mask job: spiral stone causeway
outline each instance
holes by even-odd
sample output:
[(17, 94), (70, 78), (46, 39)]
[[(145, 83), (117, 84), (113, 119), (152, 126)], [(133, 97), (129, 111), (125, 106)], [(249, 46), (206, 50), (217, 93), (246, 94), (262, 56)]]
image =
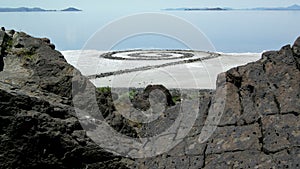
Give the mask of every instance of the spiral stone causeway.
[(192, 51), (168, 50), (167, 50), (133, 50), (129, 51), (119, 51), (109, 52), (99, 56), (107, 59), (126, 60), (170, 60), (181, 59), (190, 58), (194, 57), (194, 53), (193, 55)]
[[(187, 63), (201, 62), (201, 61), (214, 58), (216, 58), (221, 55), (217, 53), (207, 52), (203, 52), (188, 50), (128, 50), (126, 51), (118, 51), (108, 52), (100, 55), (99, 57), (104, 59), (113, 60), (118, 60), (123, 61), (121, 66), (115, 71), (99, 73), (94, 75), (88, 75), (88, 78), (93, 79), (101, 78), (109, 76), (117, 75), (134, 72), (150, 70), (177, 65), (183, 65)], [(131, 68), (130, 65), (135, 65)], [(106, 68), (102, 68), (102, 70)]]

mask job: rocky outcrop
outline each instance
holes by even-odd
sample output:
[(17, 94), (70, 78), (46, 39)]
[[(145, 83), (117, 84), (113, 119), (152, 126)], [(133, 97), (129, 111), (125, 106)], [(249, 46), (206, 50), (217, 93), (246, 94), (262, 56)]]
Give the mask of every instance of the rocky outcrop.
[(88, 137), (82, 128), (76, 116), (72, 102), (72, 92), (71, 94), (73, 72), (80, 74), (71, 66), (66, 61), (60, 52), (56, 51), (48, 39), (34, 38), (22, 32), (6, 31), (8, 32), (0, 31), (1, 57), (4, 61), (4, 67), (0, 74), (0, 168), (106, 168), (123, 168), (126, 166), (120, 161), (123, 159), (105, 151), (96, 144)]
[(168, 89), (166, 88), (162, 85), (149, 85), (144, 89), (143, 93), (135, 96), (134, 97), (132, 100), (132, 102), (133, 106), (141, 110), (146, 110), (150, 108), (149, 96), (151, 92), (155, 92), (155, 90), (162, 92), (162, 97), (156, 97), (155, 100), (159, 103), (164, 103), (164, 99), (166, 99), (166, 105), (164, 106), (174, 106), (175, 104), (172, 99), (172, 96)]
[(243, 66), (237, 67), (219, 75), (217, 86), (218, 89), (225, 90), (225, 101), (221, 103), (224, 108), (222, 116), (219, 122), (215, 124), (217, 127), (213, 134), (207, 141), (200, 144), (197, 139), (198, 138), (207, 115), (209, 106), (213, 106), (214, 94), (209, 97), (202, 97), (200, 107), (205, 108), (200, 110), (198, 118), (194, 126), (197, 130), (191, 130), (187, 137), (178, 145), (169, 152), (154, 158), (141, 160), (135, 164), (142, 168), (231, 168), (300, 168), (300, 115), (300, 71), (299, 67), (300, 59), (299, 54), (300, 38), (298, 38), (292, 47), (290, 45), (284, 46), (281, 50), (265, 52), (260, 60)]
[(298, 50), (300, 39), (299, 37), (293, 46), (288, 45), (283, 47), (278, 51), (265, 52), (260, 60), (249, 64), (232, 69), (222, 75), (227, 79), (223, 82), (227, 88), (227, 93), (225, 109), (223, 116), (213, 137), (211, 137), (211, 143), (209, 143), (206, 152), (205, 168), (212, 168), (218, 167), (233, 168), (299, 168), (300, 133), (300, 87), (299, 83), (300, 79), (299, 55)]
[[(55, 50), (55, 46), (47, 39), (35, 38), (21, 32), (7, 31), (1, 30), (0, 35), (0, 90), (0, 168), (299, 168), (300, 155), (300, 84), (300, 38), (298, 38), (292, 47), (288, 45), (277, 51), (265, 52), (260, 60), (230, 70), (219, 75), (217, 91), (205, 90), (199, 90), (199, 111), (198, 116), (192, 128), (185, 138), (171, 150), (155, 157), (136, 159), (132, 159), (115, 155), (106, 151), (90, 139), (82, 127), (95, 127), (89, 124), (80, 124), (75, 112), (73, 102), (72, 87), (80, 89), (88, 86), (96, 91), (97, 103), (104, 117), (115, 130), (125, 135), (137, 138), (141, 136), (148, 137), (161, 133), (161, 129), (152, 129), (159, 124), (164, 124), (167, 129), (172, 121), (165, 118), (150, 125), (139, 126), (123, 118), (117, 113), (112, 101), (115, 96), (109, 90), (101, 91), (95, 89), (93, 85), (75, 69), (67, 63), (61, 53)], [(224, 108), (220, 121), (214, 124), (216, 128), (212, 136), (203, 142), (199, 142), (198, 139), (209, 117), (209, 109), (214, 107), (219, 97), (218, 91), (225, 91), (224, 101), (218, 103)], [(173, 113), (181, 106), (171, 98), (172, 93), (161, 86), (151, 86), (144, 93), (149, 94), (153, 90), (159, 89), (168, 95), (167, 102), (168, 110), (165, 114), (172, 119), (177, 115)], [(98, 118), (99, 114), (93, 114), (94, 118)], [(140, 131), (136, 130), (136, 126), (141, 127)]]

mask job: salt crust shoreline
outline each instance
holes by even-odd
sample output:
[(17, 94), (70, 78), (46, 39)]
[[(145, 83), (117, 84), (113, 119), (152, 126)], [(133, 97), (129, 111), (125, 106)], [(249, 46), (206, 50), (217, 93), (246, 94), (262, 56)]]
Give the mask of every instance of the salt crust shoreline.
[[(230, 53), (214, 52), (219, 56), (214, 58), (210, 58), (202, 61), (168, 66), (154, 69), (137, 71), (99, 78), (91, 79), (95, 86), (100, 87), (108, 86), (113, 87), (144, 87), (149, 84), (164, 84), (167, 88), (206, 89), (215, 89), (217, 76), (219, 73), (224, 72), (232, 68), (256, 61), (260, 58), (262, 53)], [(108, 59), (100, 57), (102, 54), (107, 53), (106, 51), (86, 50), (70, 50), (61, 52), (65, 57), (68, 63), (69, 63), (81, 71), (83, 75), (88, 76), (98, 74), (123, 70), (133, 69), (161, 64), (167, 64), (171, 62), (170, 60), (155, 60), (151, 61), (145, 60), (138, 61), (134, 60), (120, 60)], [(212, 52), (189, 51), (185, 51), (194, 53), (198, 57), (205, 57)], [(120, 55), (121, 57), (125, 54), (121, 51)], [(136, 50), (136, 52), (140, 52), (142, 50)], [(160, 50), (152, 50), (158, 52)], [(179, 61), (175, 59), (174, 61)]]

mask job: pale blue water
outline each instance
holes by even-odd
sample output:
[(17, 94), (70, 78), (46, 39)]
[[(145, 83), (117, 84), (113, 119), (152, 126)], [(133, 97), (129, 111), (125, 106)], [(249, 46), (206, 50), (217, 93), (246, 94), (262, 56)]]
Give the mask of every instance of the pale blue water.
[[(193, 24), (203, 32), (215, 47), (216, 51), (225, 52), (260, 52), (264, 50), (277, 50), (282, 46), (293, 42), (300, 34), (300, 11), (192, 11), (188, 12), (180, 11), (155, 11), (174, 15), (182, 18)], [(104, 11), (94, 12), (82, 11), (84, 12), (78, 12), (64, 13), (60, 12), (56, 13), (0, 13), (1, 22), (0, 24), (8, 29), (13, 29), (26, 32), (37, 37), (48, 37), (55, 44), (57, 49), (62, 50), (69, 50), (82, 49), (86, 41), (98, 30), (105, 25), (121, 17), (136, 13), (124, 12), (124, 11), (116, 13)], [(143, 48), (186, 48), (181, 43), (172, 39), (161, 36), (154, 36), (147, 35), (132, 37), (116, 45), (114, 49)]]

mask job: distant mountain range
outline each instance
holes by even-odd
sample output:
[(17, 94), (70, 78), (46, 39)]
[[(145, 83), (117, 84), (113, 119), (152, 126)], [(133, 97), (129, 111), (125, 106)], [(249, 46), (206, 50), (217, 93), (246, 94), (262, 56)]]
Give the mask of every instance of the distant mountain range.
[(262, 7), (258, 8), (253, 8), (249, 10), (300, 10), (300, 6), (296, 4), (291, 6), (285, 7), (283, 7), (269, 8)]
[(270, 8), (266, 7), (252, 8), (241, 9), (227, 8), (216, 7), (214, 8), (169, 8), (163, 10), (174, 11), (218, 11), (235, 10), (264, 10), (275, 11), (273, 10), (280, 11), (294, 11), (299, 10), (300, 12), (300, 6), (296, 4), (291, 6), (285, 7), (280, 7)]
[(71, 7), (61, 10), (51, 10), (39, 8), (38, 7), (32, 8), (24, 7), (20, 7), (18, 8), (0, 8), (0, 12), (77, 12), (82, 11), (82, 10), (74, 8), (75, 7)]
[(230, 8), (224, 8), (216, 7), (214, 8), (167, 8), (163, 10), (172, 11), (215, 11), (230, 10), (234, 10)]

